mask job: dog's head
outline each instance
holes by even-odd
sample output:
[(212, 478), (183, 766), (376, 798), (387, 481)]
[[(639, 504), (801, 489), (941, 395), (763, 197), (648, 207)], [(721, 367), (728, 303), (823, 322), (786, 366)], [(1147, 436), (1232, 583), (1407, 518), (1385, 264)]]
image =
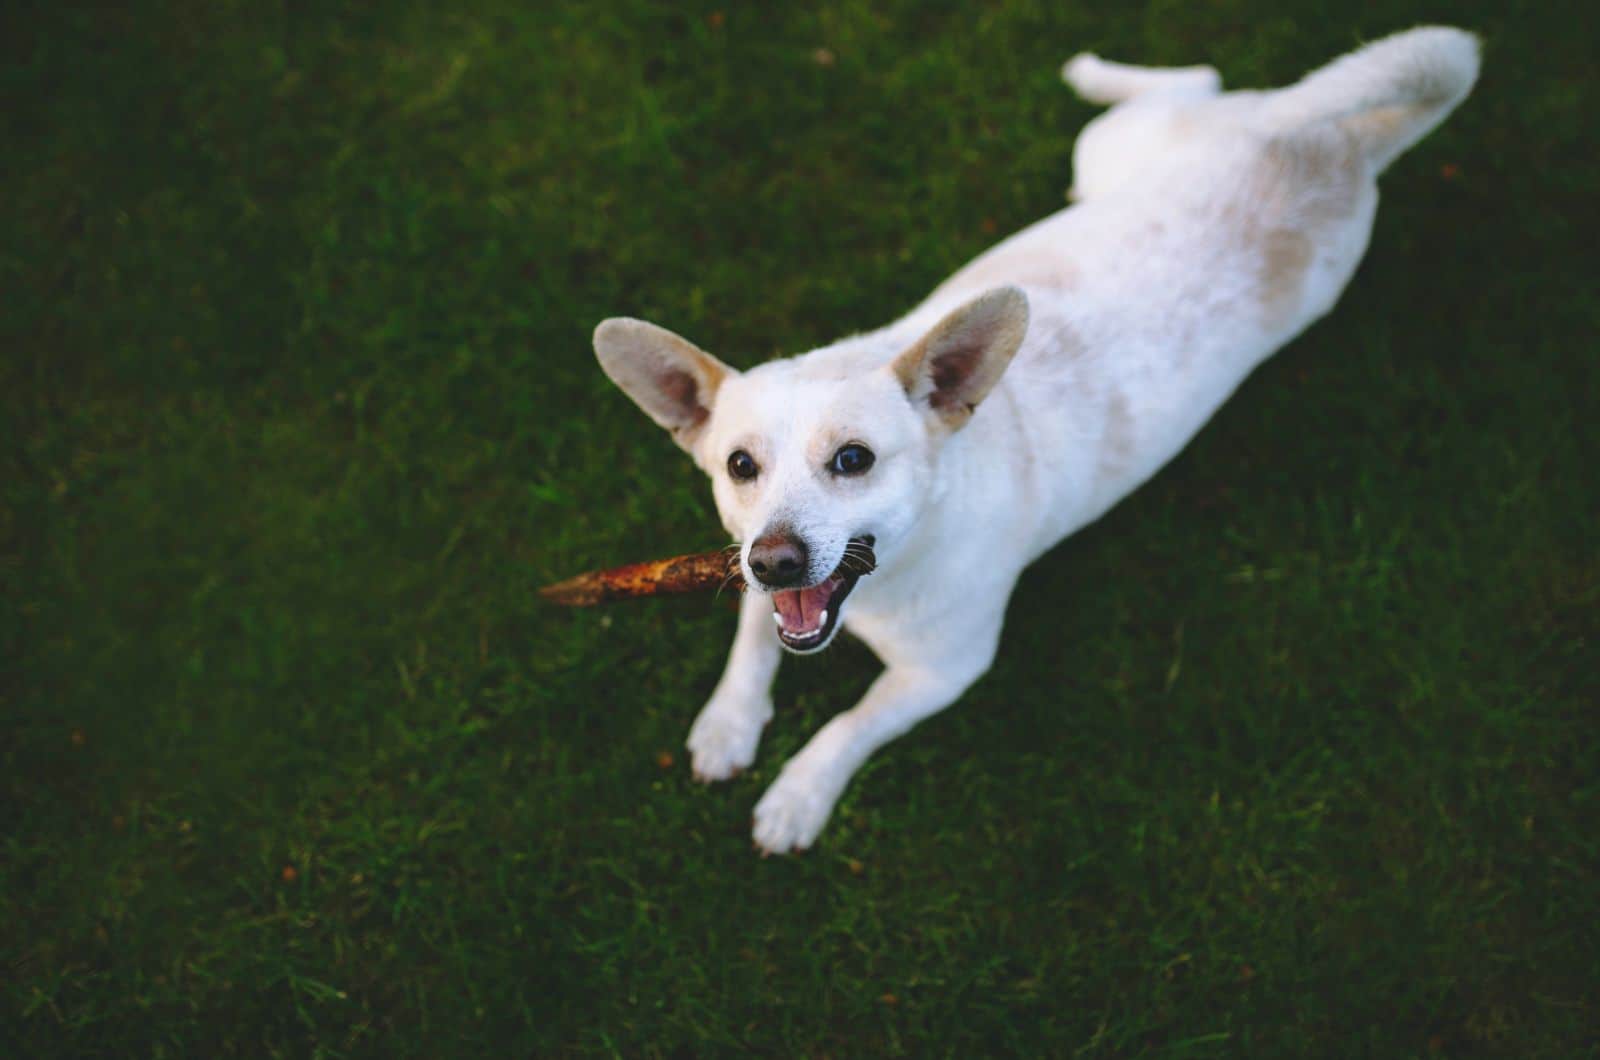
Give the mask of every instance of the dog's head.
[(749, 589), (771, 593), (780, 641), (797, 654), (822, 650), (838, 628), (842, 604), (873, 551), (887, 564), (909, 537), (927, 501), (944, 441), (966, 423), (1000, 377), (1024, 338), (1028, 316), (1027, 299), (1014, 287), (989, 291), (948, 314), (926, 334), (886, 360), (880, 353), (846, 346), (768, 363), (741, 374), (673, 333), (638, 319), (614, 318), (601, 322), (594, 335), (595, 350), (605, 373), (678, 442), (710, 477), (722, 523), (741, 545), (741, 562)]

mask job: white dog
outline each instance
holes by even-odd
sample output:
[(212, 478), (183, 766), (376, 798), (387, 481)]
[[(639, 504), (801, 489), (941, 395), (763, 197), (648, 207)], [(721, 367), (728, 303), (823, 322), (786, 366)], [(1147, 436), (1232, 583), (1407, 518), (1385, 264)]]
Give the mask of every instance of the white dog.
[[(1066, 64), (1063, 77), (1085, 100), (1116, 105), (1089, 125), (1075, 144), (1075, 205), (1010, 237), (957, 272), (910, 314), (882, 329), (739, 373), (675, 334), (639, 319), (607, 319), (593, 336), (602, 369), (710, 475), (721, 520), (740, 546), (747, 591), (726, 670), (687, 738), (697, 777), (724, 779), (749, 766), (773, 709), (770, 694), (781, 651), (819, 652), (843, 625), (887, 664), (859, 705), (832, 718), (784, 768), (754, 810), (754, 840), (768, 853), (804, 849), (814, 841), (851, 776), (875, 749), (956, 700), (992, 664), (1009, 596), (1026, 565), (1135, 489), (1178, 452), (1256, 365), (1332, 307), (1367, 248), (1383, 168), (1445, 118), (1470, 90), (1479, 68), (1476, 38), (1455, 28), (1419, 28), (1367, 45), (1280, 91), (1222, 93), (1214, 68), (1148, 69), (1080, 55)], [(875, 553), (878, 569), (862, 578), (859, 558)]]

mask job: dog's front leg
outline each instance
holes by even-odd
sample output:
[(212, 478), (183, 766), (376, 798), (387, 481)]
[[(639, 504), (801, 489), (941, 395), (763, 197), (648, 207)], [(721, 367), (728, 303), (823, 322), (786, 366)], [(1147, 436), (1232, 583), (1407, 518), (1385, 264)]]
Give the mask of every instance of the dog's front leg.
[(705, 782), (727, 779), (753, 763), (761, 732), (774, 713), (770, 691), (782, 652), (774, 629), (772, 599), (765, 594), (747, 590), (742, 599), (738, 627), (725, 670), (712, 695), (691, 728), (686, 744), (691, 753), (694, 777)]
[(852, 775), (876, 749), (952, 703), (990, 666), (998, 633), (998, 620), (991, 635), (975, 638), (941, 656), (923, 655), (914, 661), (889, 663), (857, 706), (832, 718), (785, 767), (754, 809), (754, 839), (766, 853), (784, 853), (809, 847), (821, 830)]

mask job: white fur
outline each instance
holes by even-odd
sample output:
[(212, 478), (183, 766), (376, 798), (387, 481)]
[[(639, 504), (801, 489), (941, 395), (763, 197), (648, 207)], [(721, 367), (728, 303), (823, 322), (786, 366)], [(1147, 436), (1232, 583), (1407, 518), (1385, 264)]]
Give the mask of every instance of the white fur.
[[(755, 841), (768, 853), (803, 849), (814, 841), (851, 776), (875, 749), (956, 700), (991, 664), (1010, 593), (1027, 564), (1131, 492), (1177, 453), (1257, 364), (1331, 308), (1365, 252), (1377, 201), (1376, 176), (1393, 158), (1437, 124), (1470, 91), (1478, 66), (1476, 39), (1459, 30), (1425, 27), (1378, 41), (1280, 91), (1220, 94), (1220, 77), (1208, 67), (1150, 71), (1080, 55), (1063, 72), (1084, 98), (1117, 104), (1085, 129), (1074, 152), (1078, 204), (1013, 235), (960, 270), (906, 317), (880, 330), (741, 373), (695, 360), (694, 371), (722, 375), (687, 447), (711, 477), (723, 523), (745, 547), (777, 520), (793, 526), (811, 546), (810, 583), (831, 573), (851, 536), (875, 535), (879, 566), (844, 603), (842, 623), (887, 665), (860, 704), (830, 720), (782, 772), (755, 808)], [(1027, 329), (1018, 352), (984, 348), (983, 364), (1004, 374), (967, 421), (940, 419), (896, 373), (893, 364), (942, 322), (964, 323), (962, 306), (1002, 285), (1027, 298), (1005, 324)], [(687, 740), (697, 777), (720, 780), (750, 765), (772, 708), (769, 689), (780, 658), (767, 594), (748, 591), (726, 671)], [(847, 441), (869, 445), (878, 461), (867, 474), (844, 480), (823, 470), (831, 453)], [(763, 470), (751, 483), (734, 482), (723, 465), (738, 447), (749, 451)], [(597, 337), (603, 363), (620, 357)]]

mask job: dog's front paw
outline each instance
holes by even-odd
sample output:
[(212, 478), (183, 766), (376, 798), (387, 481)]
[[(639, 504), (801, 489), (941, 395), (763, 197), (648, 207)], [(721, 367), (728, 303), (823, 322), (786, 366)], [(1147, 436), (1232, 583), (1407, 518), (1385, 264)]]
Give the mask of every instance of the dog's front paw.
[(691, 754), (692, 771), (696, 779), (705, 782), (729, 779), (753, 763), (766, 715), (722, 710), (708, 705), (700, 714), (691, 728), (686, 745)]
[(827, 821), (838, 796), (837, 792), (801, 771), (786, 769), (758, 802), (754, 811), (754, 840), (764, 853), (781, 854), (809, 849)]

